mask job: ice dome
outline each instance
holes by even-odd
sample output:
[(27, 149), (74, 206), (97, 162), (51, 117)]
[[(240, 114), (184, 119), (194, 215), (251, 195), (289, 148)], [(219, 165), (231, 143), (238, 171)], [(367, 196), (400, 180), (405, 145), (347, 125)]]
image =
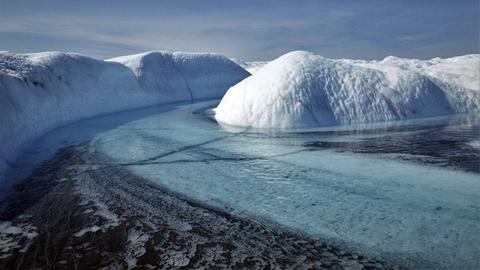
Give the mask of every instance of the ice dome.
[(430, 76), (413, 69), (390, 63), (392, 59), (387, 59), (383, 62), (377, 62), (334, 60), (303, 51), (295, 51), (286, 54), (269, 63), (252, 75), (229, 89), (215, 111), (215, 118), (222, 124), (245, 127), (262, 128), (283, 128), (310, 127), (341, 124), (377, 122), (444, 115), (480, 110), (480, 91), (467, 88), (460, 83), (453, 83)]

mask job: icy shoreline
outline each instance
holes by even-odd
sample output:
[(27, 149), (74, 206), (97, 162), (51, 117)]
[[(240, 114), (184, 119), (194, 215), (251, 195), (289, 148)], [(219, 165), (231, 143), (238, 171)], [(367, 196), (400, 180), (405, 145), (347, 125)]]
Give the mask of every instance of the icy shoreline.
[[(59, 150), (56, 155), (44, 163), (29, 177), (18, 185), (20, 191), (5, 202), (10, 205), (9, 211), (1, 215), (9, 220), (7, 225), (17, 230), (29, 230), (29, 234), (0, 232), (0, 267), (26, 269), (36, 266), (46, 266), (66, 269), (73, 267), (88, 268), (112, 267), (130, 269), (137, 267), (183, 267), (260, 268), (264, 267), (334, 269), (398, 269), (381, 262), (324, 243), (304, 236), (286, 231), (274, 226), (261, 224), (254, 220), (237, 217), (219, 209), (212, 208), (156, 185), (130, 172), (121, 166), (104, 166), (113, 162), (88, 152), (83, 145)], [(32, 191), (32, 200), (26, 202), (22, 196)], [(38, 189), (46, 190), (44, 194), (37, 194)]]

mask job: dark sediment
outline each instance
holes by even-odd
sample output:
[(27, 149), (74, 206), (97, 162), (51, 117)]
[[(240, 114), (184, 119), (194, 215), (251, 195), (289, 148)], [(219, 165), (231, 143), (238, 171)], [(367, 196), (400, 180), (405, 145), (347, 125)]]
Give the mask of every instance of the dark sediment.
[(3, 202), (5, 209), (0, 217), (5, 221), (0, 228), (0, 269), (132, 269), (273, 269), (393, 269), (387, 264), (339, 249), (316, 240), (248, 219), (236, 217), (217, 209), (213, 209), (177, 195), (133, 174), (120, 166), (105, 166), (85, 165), (86, 161), (90, 164), (106, 164), (105, 160), (78, 147), (59, 150), (58, 154), (33, 171), (32, 175), (17, 185), (14, 193)]

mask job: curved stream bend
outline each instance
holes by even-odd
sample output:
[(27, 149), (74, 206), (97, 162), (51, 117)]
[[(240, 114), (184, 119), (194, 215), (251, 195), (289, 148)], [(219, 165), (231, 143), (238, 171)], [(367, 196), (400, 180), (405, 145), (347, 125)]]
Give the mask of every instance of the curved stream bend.
[[(226, 267), (258, 267), (272, 265), (298, 267), (385, 268), (383, 264), (319, 243), (317, 239), (413, 269), (429, 268), (446, 269), (460, 265), (462, 269), (471, 269), (479, 263), (479, 197), (478, 164), (480, 151), (475, 143), (479, 136), (479, 121), (468, 117), (448, 118), (409, 122), (398, 125), (380, 125), (359, 130), (331, 129), (270, 133), (220, 128), (201, 113), (215, 102), (204, 102), (172, 108), (166, 111), (147, 113), (105, 128), (93, 128), (111, 121), (84, 122), (79, 130), (90, 130), (87, 140), (73, 138), (75, 126), (66, 127), (51, 134), (46, 138), (65, 138), (67, 146), (52, 159), (38, 166), (31, 175), (15, 187), (16, 191), (4, 204), (8, 206), (4, 213), (0, 241), (2, 265), (80, 265), (92, 263), (96, 266), (116, 265), (128, 268), (158, 264), (194, 267), (217, 264)], [(40, 152), (47, 142), (40, 140), (30, 153)]]

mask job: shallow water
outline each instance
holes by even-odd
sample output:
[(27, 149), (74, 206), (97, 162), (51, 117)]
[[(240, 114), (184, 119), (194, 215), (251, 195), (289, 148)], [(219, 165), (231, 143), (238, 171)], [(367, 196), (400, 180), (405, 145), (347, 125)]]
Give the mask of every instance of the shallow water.
[[(184, 105), (172, 105), (112, 115), (86, 121), (57, 130), (33, 144), (18, 164), (18, 168), (26, 168), (57, 148), (87, 140), (91, 151), (109, 155), (119, 165), (172, 190), (240, 215), (246, 215), (265, 222), (271, 222), (365, 252), (371, 255), (416, 269), (473, 269), (479, 264), (480, 220), (480, 151), (478, 144), (480, 133), (480, 118), (473, 116), (460, 116), (382, 124), (284, 131), (264, 130), (252, 130), (218, 126), (209, 115), (209, 109), (217, 103), (213, 101)], [(26, 172), (17, 168), (15, 176)]]

